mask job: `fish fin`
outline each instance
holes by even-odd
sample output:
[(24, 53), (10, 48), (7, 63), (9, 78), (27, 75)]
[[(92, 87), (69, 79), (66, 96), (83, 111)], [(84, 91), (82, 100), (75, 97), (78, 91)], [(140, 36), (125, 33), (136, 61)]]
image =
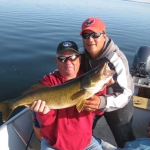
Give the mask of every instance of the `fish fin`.
[(35, 90), (45, 87), (46, 86), (40, 83), (38, 83), (32, 86), (21, 94), (24, 95), (25, 95), (29, 93), (34, 91)]
[(81, 97), (81, 99), (83, 99), (82, 96), (86, 94), (87, 91), (83, 89), (84, 90), (79, 91), (75, 93), (71, 96), (71, 99), (74, 100)]
[(81, 111), (86, 100), (84, 99), (85, 100), (81, 100), (78, 104), (77, 102), (76, 109), (79, 111), (77, 112), (81, 112)]
[(0, 111), (2, 112), (3, 116), (2, 115), (3, 121), (4, 122), (6, 122), (10, 116), (13, 110), (11, 107), (11, 105), (9, 101), (5, 101), (5, 102), (0, 103)]
[(23, 106), (30, 107), (31, 107), (31, 104), (26, 104)]

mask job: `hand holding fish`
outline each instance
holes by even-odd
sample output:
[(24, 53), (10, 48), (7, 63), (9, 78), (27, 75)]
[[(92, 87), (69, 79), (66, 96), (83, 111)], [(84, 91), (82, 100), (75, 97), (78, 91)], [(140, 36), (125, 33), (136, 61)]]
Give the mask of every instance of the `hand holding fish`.
[[(86, 101), (83, 107), (83, 110), (90, 111), (94, 111), (99, 108), (100, 102), (100, 98), (98, 96), (94, 95), (92, 96), (86, 100)], [(106, 83), (100, 91), (103, 91), (106, 87), (111, 85), (115, 83), (115, 82), (112, 77), (109, 82)]]
[(98, 96), (94, 95), (92, 96), (86, 100), (86, 101), (83, 107), (83, 110), (90, 111), (94, 111), (99, 108), (100, 102), (100, 98)]
[(31, 106), (31, 110), (35, 111), (36, 112), (42, 112), (40, 113), (47, 114), (50, 110), (51, 109), (47, 106), (45, 101), (37, 100), (39, 101), (34, 101), (32, 105)]

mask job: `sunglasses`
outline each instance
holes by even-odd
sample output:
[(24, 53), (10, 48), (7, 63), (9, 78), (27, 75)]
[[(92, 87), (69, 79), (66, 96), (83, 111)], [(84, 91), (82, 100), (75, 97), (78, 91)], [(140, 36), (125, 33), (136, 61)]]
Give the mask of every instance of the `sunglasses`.
[(68, 60), (72, 62), (76, 60), (80, 55), (74, 55), (66, 57), (64, 56), (60, 56), (56, 58), (61, 62), (67, 62), (67, 60)]
[(87, 34), (89, 33), (84, 33), (83, 35), (82, 33), (82, 37), (83, 39), (87, 39), (91, 36), (93, 38), (98, 38), (102, 35), (100, 34), (105, 34), (103, 33), (95, 33)]

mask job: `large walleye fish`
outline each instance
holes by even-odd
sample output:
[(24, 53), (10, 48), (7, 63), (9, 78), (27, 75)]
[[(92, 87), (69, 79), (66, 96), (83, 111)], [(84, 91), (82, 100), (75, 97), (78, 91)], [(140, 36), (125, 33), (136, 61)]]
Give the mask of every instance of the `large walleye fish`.
[(86, 73), (78, 78), (76, 78), (62, 84), (50, 87), (39, 84), (32, 87), (28, 90), (23, 93), (23, 95), (17, 98), (12, 100), (6, 101), (0, 103), (0, 110), (3, 114), (3, 121), (5, 122), (9, 117), (14, 109), (20, 106), (31, 106), (31, 105), (35, 100), (39, 100), (45, 101), (48, 106), (52, 109), (59, 109), (71, 107), (76, 105), (78, 112), (80, 112), (86, 100), (87, 99), (102, 89), (102, 88), (112, 77), (115, 72), (114, 70), (110, 70), (108, 66), (108, 61), (107, 63), (100, 65)]

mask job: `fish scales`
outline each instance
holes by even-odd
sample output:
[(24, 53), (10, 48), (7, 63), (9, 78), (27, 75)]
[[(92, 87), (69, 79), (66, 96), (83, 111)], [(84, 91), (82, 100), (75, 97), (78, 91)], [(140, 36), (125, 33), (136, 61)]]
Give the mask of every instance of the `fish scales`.
[[(39, 100), (40, 99), (46, 102), (46, 103), (50, 108), (57, 109), (61, 106), (61, 108), (65, 108), (70, 106), (70, 107), (76, 104), (78, 100), (74, 99), (76, 100), (71, 101), (71, 95), (78, 91), (80, 91), (80, 81), (75, 82), (74, 80), (75, 84), (72, 83), (62, 84), (58, 86), (50, 87), (44, 87), (40, 89), (27, 94), (23, 96), (18, 99), (16, 99), (12, 106), (13, 108), (14, 109), (19, 106), (26, 105), (31, 105), (35, 100)], [(64, 100), (65, 98), (65, 102)], [(72, 101), (72, 103), (70, 102)], [(68, 103), (69, 102), (71, 103)]]

